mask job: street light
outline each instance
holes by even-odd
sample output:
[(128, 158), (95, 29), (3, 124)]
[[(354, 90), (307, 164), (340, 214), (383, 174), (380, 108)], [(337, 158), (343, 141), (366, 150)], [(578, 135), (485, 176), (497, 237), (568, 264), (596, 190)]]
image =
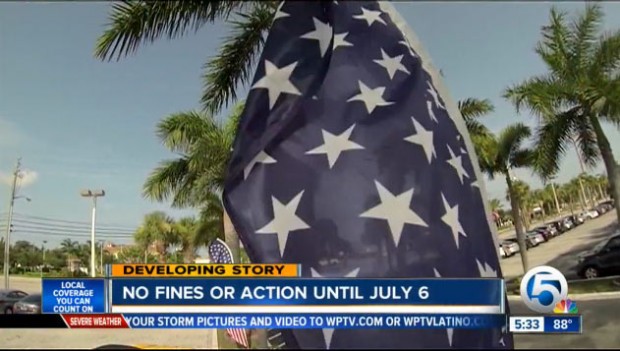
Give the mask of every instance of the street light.
[(95, 236), (96, 210), (97, 198), (105, 196), (105, 190), (93, 190), (87, 189), (80, 192), (82, 197), (88, 197), (92, 198), (93, 202), (92, 212), (91, 233), (91, 258), (90, 267), (91, 277), (96, 277), (95, 266), (96, 259), (95, 248), (96, 245)]
[(28, 202), (32, 202), (30, 198), (25, 196), (19, 196), (15, 194), (15, 183), (14, 183), (10, 201), (8, 218), (5, 238), (4, 257), (4, 271), (5, 289), (9, 289), (10, 259), (10, 248), (12, 225), (13, 213), (15, 200), (24, 199)]

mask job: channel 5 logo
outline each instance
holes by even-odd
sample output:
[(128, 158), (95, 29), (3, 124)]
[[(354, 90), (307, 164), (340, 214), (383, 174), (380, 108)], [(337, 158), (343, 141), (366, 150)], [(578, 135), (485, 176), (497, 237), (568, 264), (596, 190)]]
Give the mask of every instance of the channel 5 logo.
[(524, 276), (521, 282), (520, 289), (521, 297), (525, 305), (532, 310), (541, 313), (552, 313), (557, 303), (567, 298), (568, 292), (567, 281), (563, 274), (555, 268), (548, 266), (539, 266), (528, 271)]

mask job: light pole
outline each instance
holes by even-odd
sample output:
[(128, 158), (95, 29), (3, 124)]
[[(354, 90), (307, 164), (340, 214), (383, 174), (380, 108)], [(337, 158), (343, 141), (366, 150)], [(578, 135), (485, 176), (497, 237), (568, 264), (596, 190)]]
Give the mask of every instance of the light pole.
[(95, 248), (96, 244), (95, 235), (96, 211), (97, 202), (97, 198), (105, 196), (105, 190), (92, 190), (88, 189), (86, 190), (82, 190), (80, 193), (82, 197), (88, 197), (92, 198), (93, 202), (92, 212), (91, 227), (91, 256), (90, 269), (91, 277), (96, 277), (96, 271), (95, 273), (96, 265), (96, 253)]
[(45, 244), (47, 244), (47, 241), (45, 240), (43, 241), (42, 250), (42, 257), (41, 274), (41, 278), (43, 278), (43, 271), (45, 264), (45, 253), (46, 247), (45, 249)]
[(103, 251), (104, 241), (101, 241), (99, 242), (100, 246), (100, 271), (103, 277)]
[(10, 261), (9, 257), (10, 255), (10, 246), (12, 226), (12, 222), (14, 206), (15, 200), (23, 198), (30, 203), (31, 199), (27, 197), (17, 195), (17, 185), (18, 179), (23, 177), (23, 174), (21, 172), (21, 159), (18, 159), (15, 170), (13, 174), (13, 178), (10, 196), (9, 209), (6, 232), (5, 238), (4, 257), (4, 263), (3, 267), (4, 269), (5, 289), (9, 289), (9, 285)]

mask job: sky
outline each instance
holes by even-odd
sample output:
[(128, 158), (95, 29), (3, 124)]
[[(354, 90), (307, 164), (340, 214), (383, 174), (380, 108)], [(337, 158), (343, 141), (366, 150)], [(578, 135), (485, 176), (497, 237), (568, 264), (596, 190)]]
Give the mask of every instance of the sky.
[[(5, 226), (9, 200), (11, 173), (19, 156), (22, 161), (23, 175), (15, 204), (15, 218), (68, 231), (72, 240), (84, 241), (88, 239), (92, 202), (80, 196), (80, 189), (105, 189), (106, 195), (98, 201), (97, 220), (102, 239), (120, 243), (130, 241), (130, 235), (148, 211), (163, 210), (176, 217), (195, 214), (190, 210), (172, 210), (168, 203), (152, 203), (141, 196), (143, 180), (161, 160), (174, 157), (160, 143), (155, 134), (156, 122), (171, 113), (200, 108), (199, 102), (202, 86), (202, 65), (216, 53), (221, 40), (228, 32), (227, 25), (220, 23), (207, 26), (180, 39), (159, 41), (142, 46), (136, 53), (119, 61), (103, 62), (93, 57), (94, 43), (105, 27), (111, 2), (0, 2), (0, 202), (0, 225)], [(422, 42), (436, 66), (442, 69), (446, 84), (453, 99), (487, 98), (495, 105), (495, 111), (483, 120), (494, 132), (517, 121), (536, 126), (535, 119), (526, 113), (517, 114), (513, 106), (501, 97), (502, 91), (508, 86), (545, 71), (545, 67), (533, 51), (542, 25), (546, 24), (552, 3), (544, 2), (396, 2), (395, 6)], [(45, 240), (53, 247), (66, 237), (60, 234), (50, 236), (38, 229), (16, 227), (11, 240), (28, 240), (39, 245)], [(558, 182), (566, 181), (580, 172), (575, 153), (570, 151), (564, 159)], [(604, 25), (608, 30), (620, 22), (620, 3), (602, 3), (606, 16)], [(485, 182), (490, 197), (505, 199), (505, 185), (501, 179)], [(620, 154), (620, 140), (618, 130), (609, 126), (606, 130), (615, 153)], [(555, 7), (572, 12), (583, 9), (584, 2), (556, 2)], [(528, 170), (518, 170), (515, 175), (538, 188), (541, 183)], [(603, 171), (602, 165), (591, 171), (598, 174)], [(248, 91), (242, 87), (240, 97)]]

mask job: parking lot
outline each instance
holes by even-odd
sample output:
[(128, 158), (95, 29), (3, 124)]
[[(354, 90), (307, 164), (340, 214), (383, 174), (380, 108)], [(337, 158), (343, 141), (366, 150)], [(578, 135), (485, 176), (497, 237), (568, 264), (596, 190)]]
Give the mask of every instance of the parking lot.
[[(191, 348), (214, 348), (215, 332), (210, 330), (56, 330), (44, 330), (14, 329), (0, 332), (0, 344), (5, 348), (91, 348), (106, 344), (152, 345)], [(549, 264), (561, 270), (571, 279), (575, 276), (574, 267), (577, 261), (577, 255), (610, 235), (616, 229), (615, 215), (612, 211), (588, 222), (528, 251), (531, 267), (544, 264)], [(615, 323), (611, 323), (619, 311), (607, 308), (608, 302), (580, 303), (580, 311), (593, 320), (585, 323), (587, 329), (583, 335), (565, 336), (516, 336), (516, 348), (549, 348), (581, 346), (586, 347), (610, 347), (619, 345), (615, 339), (603, 337), (609, 328), (616, 328)], [(521, 275), (522, 271), (520, 256), (516, 255), (502, 260), (502, 269), (505, 277), (509, 278)], [(41, 288), (40, 279), (26, 278), (12, 278), (11, 286), (30, 293), (39, 292)], [(511, 301), (511, 309), (514, 304), (517, 311), (522, 308), (519, 301)], [(617, 304), (617, 300), (613, 300), (612, 304)]]

